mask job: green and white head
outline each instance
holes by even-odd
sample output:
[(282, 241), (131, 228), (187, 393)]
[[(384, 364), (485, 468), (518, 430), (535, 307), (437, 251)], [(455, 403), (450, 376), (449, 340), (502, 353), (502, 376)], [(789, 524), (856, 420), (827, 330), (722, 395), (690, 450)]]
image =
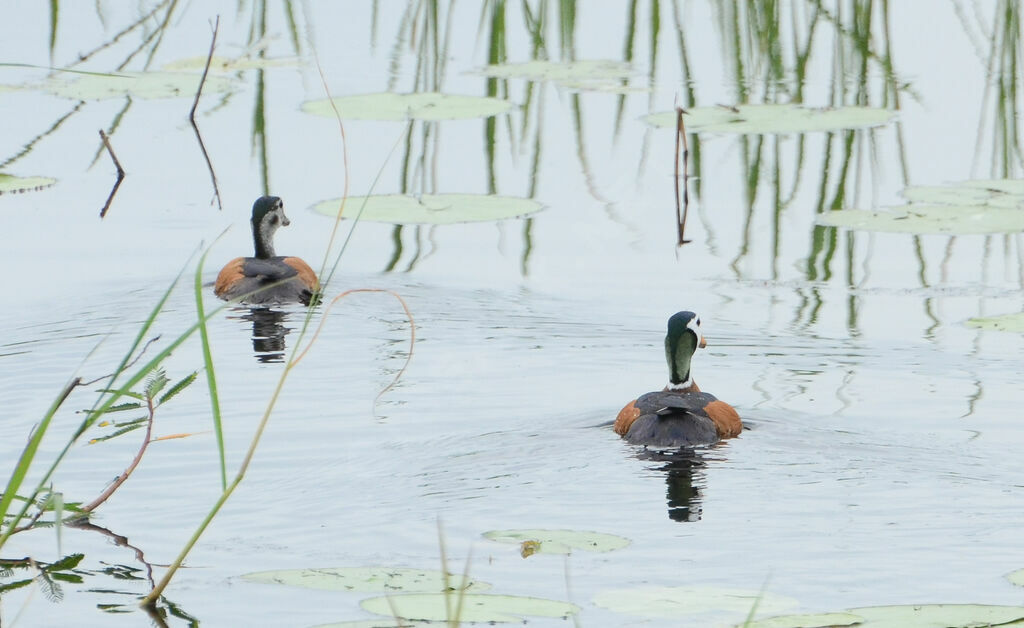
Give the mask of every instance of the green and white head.
[(682, 390), (690, 387), (693, 383), (690, 371), (692, 357), (697, 348), (707, 346), (701, 330), (700, 318), (693, 312), (687, 311), (682, 311), (673, 315), (668, 321), (668, 329), (665, 342), (666, 359), (669, 367), (670, 377), (668, 390)]
[(255, 257), (264, 259), (274, 257), (273, 237), (277, 229), (281, 226), (287, 226), (291, 223), (285, 214), (281, 198), (274, 196), (264, 196), (257, 199), (253, 205), (251, 222), (255, 247)]

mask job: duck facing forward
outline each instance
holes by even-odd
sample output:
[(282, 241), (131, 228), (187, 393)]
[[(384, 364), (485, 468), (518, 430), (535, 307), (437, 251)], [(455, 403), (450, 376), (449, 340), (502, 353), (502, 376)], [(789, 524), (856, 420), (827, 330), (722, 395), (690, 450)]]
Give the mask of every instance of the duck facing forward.
[(614, 424), (614, 431), (630, 443), (659, 447), (674, 447), (713, 444), (723, 439), (738, 436), (742, 429), (741, 419), (734, 408), (709, 393), (701, 392), (691, 376), (691, 362), (696, 349), (706, 347), (706, 341), (701, 331), (700, 318), (692, 312), (682, 311), (669, 318), (665, 346), (670, 375), (669, 383), (664, 390), (645, 394), (627, 404), (619, 413)]
[(251, 221), (255, 251), (255, 257), (239, 257), (232, 260), (219, 272), (214, 289), (215, 295), (225, 300), (241, 298), (242, 302), (253, 304), (273, 304), (296, 302), (308, 305), (318, 289), (318, 281), (315, 273), (306, 262), (297, 257), (276, 256), (273, 244), (274, 234), (279, 227), (291, 224), (284, 212), (283, 201), (276, 196), (262, 196), (253, 204)]

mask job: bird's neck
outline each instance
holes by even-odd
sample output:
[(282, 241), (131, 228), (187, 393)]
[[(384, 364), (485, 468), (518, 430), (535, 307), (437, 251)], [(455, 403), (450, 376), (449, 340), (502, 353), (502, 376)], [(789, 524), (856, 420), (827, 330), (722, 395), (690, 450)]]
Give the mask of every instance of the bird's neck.
[(254, 234), (255, 258), (268, 259), (275, 257), (275, 252), (273, 244), (273, 233), (256, 230)]

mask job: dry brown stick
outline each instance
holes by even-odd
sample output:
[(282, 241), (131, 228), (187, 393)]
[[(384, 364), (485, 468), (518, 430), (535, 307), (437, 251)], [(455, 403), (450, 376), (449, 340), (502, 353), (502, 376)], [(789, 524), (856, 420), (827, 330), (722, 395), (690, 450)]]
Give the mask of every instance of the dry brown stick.
[(195, 114), (203, 87), (210, 67), (218, 33), (219, 27), (219, 16), (218, 14), (213, 30), (213, 34), (208, 55), (204, 69), (194, 100), (189, 116), (190, 122), (194, 130), (201, 150), (209, 170), (216, 198), (218, 209), (222, 209), (222, 205), (216, 176), (210, 159), (199, 129), (195, 120)]
[[(688, 146), (683, 119), (684, 112), (683, 108), (676, 106), (677, 118), (677, 128), (675, 158), (675, 193), (678, 234), (678, 247), (691, 241), (685, 239), (685, 225), (688, 212)], [(680, 144), (682, 144), (682, 152), (683, 172), (681, 180), (679, 170)], [(680, 209), (680, 180), (682, 187), (682, 209)]]
[(103, 143), (111, 157), (117, 171), (117, 178), (108, 198), (100, 213), (100, 219), (104, 218), (110, 206), (115, 195), (125, 176), (125, 172), (120, 163), (113, 150), (108, 137), (104, 131), (100, 128), (99, 134)]
[(82, 512), (89, 513), (106, 501), (128, 478), (140, 462), (152, 439), (152, 431), (154, 419), (155, 409), (152, 398), (147, 394), (147, 405), (148, 417), (145, 437), (135, 457), (124, 471), (94, 500), (81, 508)]
[[(146, 343), (135, 357), (131, 361), (126, 363), (121, 369), (122, 371), (132, 367), (142, 357), (145, 352), (152, 344), (160, 339), (162, 335), (157, 335), (146, 342)], [(83, 386), (88, 386), (96, 383), (100, 381), (114, 376), (116, 373), (109, 373), (88, 381), (80, 381), (78, 385)]]

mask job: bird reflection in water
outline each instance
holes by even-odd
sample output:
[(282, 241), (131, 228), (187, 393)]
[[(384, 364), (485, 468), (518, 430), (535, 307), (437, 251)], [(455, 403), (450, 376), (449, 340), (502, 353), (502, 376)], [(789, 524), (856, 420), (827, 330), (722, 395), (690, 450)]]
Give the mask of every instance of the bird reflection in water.
[(247, 308), (235, 308), (241, 315), (229, 317), (252, 322), (252, 341), (255, 358), (262, 363), (277, 363), (284, 362), (284, 355), (286, 348), (285, 336), (292, 331), (292, 327), (283, 324), (288, 320), (290, 312), (275, 309), (271, 307), (251, 307)]
[(699, 521), (702, 513), (701, 502), (701, 489), (705, 484), (705, 475), (704, 468), (706, 464), (700, 452), (691, 448), (682, 448), (675, 450), (661, 451), (646, 449), (638, 454), (639, 459), (662, 463), (660, 467), (651, 468), (665, 472), (667, 488), (666, 495), (668, 515), (671, 520), (679, 522), (692, 522)]

